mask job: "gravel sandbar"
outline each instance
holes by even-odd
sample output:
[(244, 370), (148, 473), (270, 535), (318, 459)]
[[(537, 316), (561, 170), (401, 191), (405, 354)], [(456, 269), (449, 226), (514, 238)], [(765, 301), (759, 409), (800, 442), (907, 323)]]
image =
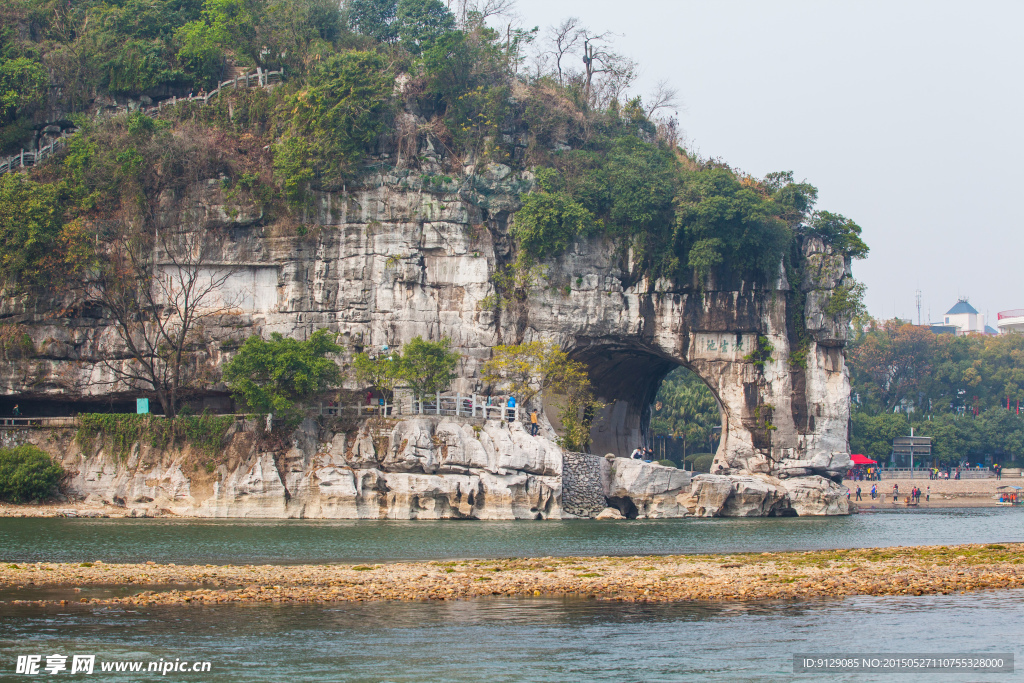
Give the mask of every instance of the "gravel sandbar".
[[(914, 595), (1024, 587), (1024, 544), (1008, 543), (745, 554), (440, 561), (357, 565), (209, 565), (73, 563), (1, 563), (0, 591), (8, 602), (45, 604), (77, 602), (125, 605), (368, 601), (385, 600), (446, 600), (490, 596), (582, 596), (606, 600), (639, 601), (716, 601), (834, 597), (857, 595)], [(87, 589), (91, 587), (145, 589), (135, 594), (101, 598), (34, 599), (33, 593), (53, 595), (54, 589)]]

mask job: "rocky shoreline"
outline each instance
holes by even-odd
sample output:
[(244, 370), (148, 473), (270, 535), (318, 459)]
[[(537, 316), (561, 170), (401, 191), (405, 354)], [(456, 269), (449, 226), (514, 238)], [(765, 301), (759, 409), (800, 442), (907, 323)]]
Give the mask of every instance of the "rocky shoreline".
[[(210, 565), (71, 563), (1, 563), (0, 568), (0, 594), (8, 604), (171, 605), (237, 603), (312, 603), (395, 600), (448, 600), (492, 596), (580, 596), (594, 599), (636, 602), (767, 600), (864, 595), (916, 595), (1024, 587), (1024, 544), (1009, 543), (719, 555), (465, 560), (357, 565)], [(80, 592), (101, 589), (122, 593), (113, 597), (77, 597)]]

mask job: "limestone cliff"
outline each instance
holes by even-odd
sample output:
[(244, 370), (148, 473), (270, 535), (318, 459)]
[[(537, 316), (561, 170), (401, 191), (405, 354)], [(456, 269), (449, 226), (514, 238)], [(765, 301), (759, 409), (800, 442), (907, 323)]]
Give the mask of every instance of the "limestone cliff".
[[(448, 335), (465, 358), (456, 390), (484, 390), (477, 373), (493, 345), (535, 339), (551, 340), (588, 365), (599, 395), (608, 405), (593, 428), (593, 451), (625, 454), (643, 439), (651, 401), (664, 374), (681, 364), (702, 376), (720, 402), (723, 426), (714, 472), (835, 476), (849, 466), (847, 439), (849, 388), (844, 356), (845, 324), (824, 314), (832, 291), (849, 275), (849, 263), (816, 239), (803, 240), (804, 277), (794, 297), (784, 270), (770, 287), (739, 283), (730, 289), (710, 281), (698, 288), (633, 276), (629, 256), (602, 239), (578, 240), (560, 258), (544, 261), (546, 271), (521, 299), (496, 308), (493, 276), (513, 256), (508, 226), (532, 177), (489, 164), (439, 186), (431, 179), (402, 169), (379, 174), (357, 189), (320, 195), (307, 234), (282, 233), (260, 223), (258, 208), (227, 199), (217, 182), (196, 185), (183, 196), (163, 197), (161, 223), (169, 225), (200, 212), (203, 228), (227, 228), (218, 261), (210, 267), (230, 270), (222, 298), (234, 308), (207, 331), (212, 341), (204, 357), (214, 372), (240, 340), (254, 332), (278, 332), (302, 338), (321, 326), (338, 331), (349, 350), (400, 344), (418, 334), (430, 339)], [(36, 352), (3, 364), (2, 391), (23, 401), (103, 401), (138, 394), (117, 382), (102, 360), (124, 356), (104, 311), (41, 298), (4, 298), (0, 315), (30, 336)], [(791, 301), (802, 302), (804, 329), (794, 331)], [(790, 353), (799, 342), (804, 360), (795, 363)], [(223, 395), (223, 385), (211, 384), (206, 393)], [(754, 353), (770, 343), (770, 354)]]

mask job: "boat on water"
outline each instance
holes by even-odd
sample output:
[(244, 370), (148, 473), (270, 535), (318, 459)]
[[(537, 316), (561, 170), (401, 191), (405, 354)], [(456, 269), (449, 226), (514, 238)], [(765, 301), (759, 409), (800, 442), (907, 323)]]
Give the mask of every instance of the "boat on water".
[(999, 499), (996, 504), (1002, 506), (1024, 506), (1024, 487), (1016, 486), (1001, 486), (996, 489), (1001, 492), (999, 494)]

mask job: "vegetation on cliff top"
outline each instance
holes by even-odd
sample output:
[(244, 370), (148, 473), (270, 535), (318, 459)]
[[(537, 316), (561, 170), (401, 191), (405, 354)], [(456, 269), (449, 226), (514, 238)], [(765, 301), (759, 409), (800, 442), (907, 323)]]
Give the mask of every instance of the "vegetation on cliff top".
[[(666, 89), (645, 98), (631, 94), (637, 65), (614, 51), (610, 33), (595, 33), (572, 18), (542, 34), (500, 15), (513, 3), (459, 3), (455, 14), (438, 0), (350, 0), (341, 7), (326, 0), (16, 0), (1, 9), (0, 52), (0, 151), (14, 151), (56, 111), (80, 128), (64, 158), (33, 171), (29, 180), (12, 173), (0, 180), (0, 255), (6, 287), (38, 285), (40, 272), (69, 283), (105, 252), (95, 247), (120, 223), (151, 229), (160, 196), (201, 179), (218, 179), (230, 198), (262, 205), (264, 223), (299, 229), (311, 190), (329, 190), (360, 181), (368, 154), (389, 154), (379, 163), (418, 167), (421, 144), (429, 142), (453, 177), (491, 161), (537, 172), (537, 190), (526, 195), (512, 227), (524, 254), (554, 258), (575, 239), (604, 235), (619, 245), (634, 278), (646, 273), (687, 283), (715, 275), (772, 281), (797, 235), (817, 235), (854, 258), (867, 253), (855, 222), (815, 209), (816, 189), (784, 172), (757, 179), (715, 160), (704, 160), (682, 147), (676, 120), (663, 115), (673, 100)], [(229, 74), (256, 68), (285, 70), (285, 83), (272, 91), (225, 92), (210, 105), (179, 105), (154, 121), (141, 113), (94, 123), (76, 113), (94, 113), (105, 97), (159, 99), (212, 88)]]

